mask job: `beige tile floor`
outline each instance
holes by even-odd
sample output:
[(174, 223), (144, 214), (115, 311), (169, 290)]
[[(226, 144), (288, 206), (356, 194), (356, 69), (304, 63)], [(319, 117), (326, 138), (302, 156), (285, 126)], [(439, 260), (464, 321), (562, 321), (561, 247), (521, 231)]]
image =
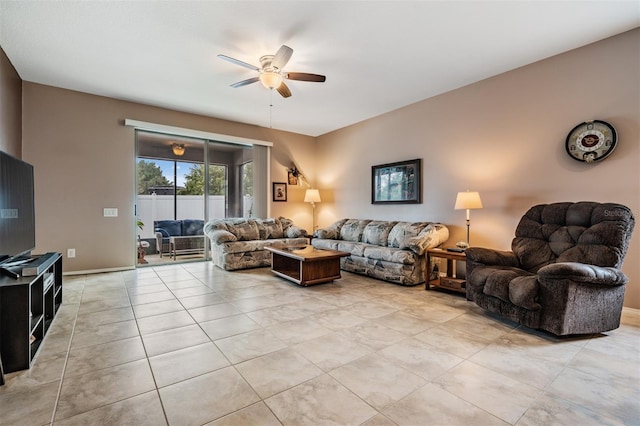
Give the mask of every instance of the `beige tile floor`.
[(606, 334), (558, 339), (488, 315), (459, 295), (394, 285), (347, 273), (334, 283), (302, 288), (271, 275), (269, 268), (228, 273), (205, 262), (143, 268), (133, 271), (72, 277), (64, 279), (64, 303), (31, 369), (7, 375), (7, 384), (0, 388), (0, 425), (326, 425), (640, 425), (640, 313), (625, 310), (622, 327)]

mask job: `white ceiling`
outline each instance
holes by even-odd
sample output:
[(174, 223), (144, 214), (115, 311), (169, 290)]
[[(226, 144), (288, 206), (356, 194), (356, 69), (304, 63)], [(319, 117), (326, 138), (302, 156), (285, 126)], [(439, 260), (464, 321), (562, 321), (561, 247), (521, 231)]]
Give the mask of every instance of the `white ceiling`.
[[(539, 60), (640, 26), (640, 1), (630, 1), (302, 1), (100, 1), (0, 1), (0, 44), (23, 80), (125, 100), (316, 136)], [(283, 43), (295, 50), (285, 70), (327, 75), (326, 83), (287, 81), (293, 96), (285, 99), (256, 83), (239, 89), (228, 85), (254, 76), (255, 72), (216, 58), (221, 53), (258, 66), (261, 55), (274, 54)], [(616, 66), (597, 63), (593, 66)]]

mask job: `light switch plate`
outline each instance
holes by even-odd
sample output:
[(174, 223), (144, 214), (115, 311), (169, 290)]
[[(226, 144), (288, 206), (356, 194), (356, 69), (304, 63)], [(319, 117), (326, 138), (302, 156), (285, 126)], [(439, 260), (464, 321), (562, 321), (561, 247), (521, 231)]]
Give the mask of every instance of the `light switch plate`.
[(106, 217), (117, 217), (118, 215), (118, 209), (116, 208), (104, 208), (103, 211), (103, 216)]

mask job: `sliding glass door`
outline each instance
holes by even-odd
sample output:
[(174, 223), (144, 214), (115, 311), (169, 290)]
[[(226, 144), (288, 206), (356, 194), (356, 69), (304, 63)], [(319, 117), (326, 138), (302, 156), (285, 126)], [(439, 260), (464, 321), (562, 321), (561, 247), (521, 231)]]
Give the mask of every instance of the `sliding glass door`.
[[(146, 131), (136, 131), (137, 153), (136, 159), (137, 183), (136, 213), (139, 226), (136, 241), (139, 249), (138, 265), (158, 264), (208, 259), (208, 240), (202, 235), (202, 226), (209, 220), (217, 218), (266, 216), (266, 174), (267, 166), (264, 162), (269, 148), (182, 137)], [(259, 160), (256, 168), (254, 157), (256, 153)], [(255, 169), (261, 170), (260, 176), (256, 176)]]

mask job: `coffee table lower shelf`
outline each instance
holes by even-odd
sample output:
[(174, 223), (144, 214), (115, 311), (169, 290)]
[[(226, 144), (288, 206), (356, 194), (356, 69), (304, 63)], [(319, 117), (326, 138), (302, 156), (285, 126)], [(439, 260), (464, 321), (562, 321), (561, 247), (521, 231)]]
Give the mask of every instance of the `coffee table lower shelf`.
[(320, 250), (316, 249), (311, 246), (298, 246), (294, 247), (266, 247), (266, 249), (272, 253), (272, 272), (279, 276), (302, 286), (306, 286), (328, 282), (341, 278), (340, 267), (340, 258), (348, 256), (349, 253), (331, 250)]

